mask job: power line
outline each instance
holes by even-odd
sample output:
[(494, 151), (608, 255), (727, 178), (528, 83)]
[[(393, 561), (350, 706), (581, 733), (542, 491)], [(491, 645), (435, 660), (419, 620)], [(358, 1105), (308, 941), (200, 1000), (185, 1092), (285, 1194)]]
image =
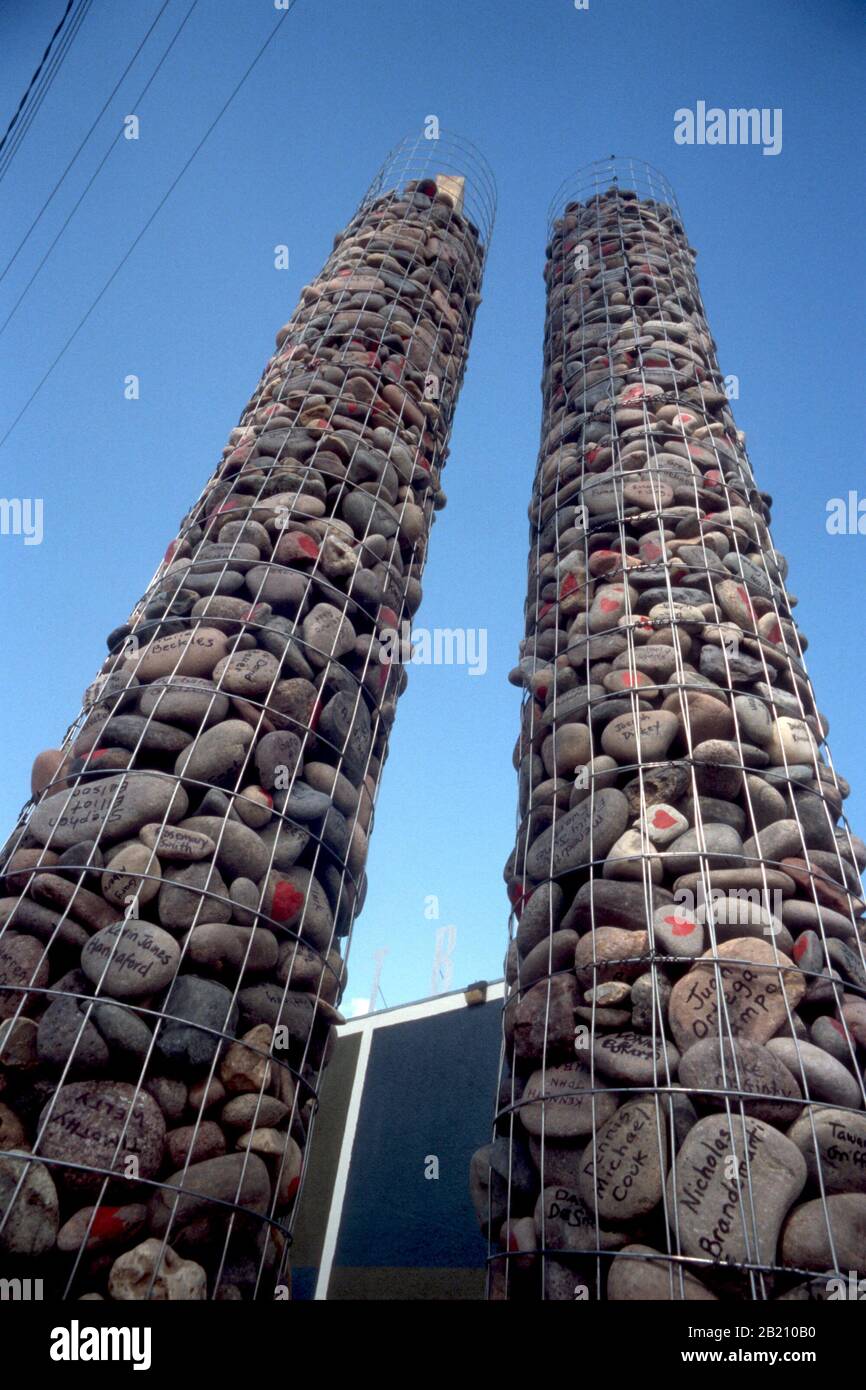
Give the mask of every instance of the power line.
[(65, 11), (53, 33), (38, 65), (14, 113), (0, 142), (0, 152), (5, 145), (20, 116), (32, 89), (38, 78), (47, 60), (55, 41), (65, 25), (75, 0), (68, 0)]
[[(93, 0), (81, 0), (67, 32), (62, 39), (56, 53), (48, 60), (56, 38), (63, 30), (75, 0), (69, 0), (67, 8), (50, 41), (21, 101), (0, 142), (0, 153), (9, 143), (9, 147), (0, 160), (0, 179), (4, 175), (10, 165), (42, 103), (47, 92), (72, 43)], [(26, 104), (35, 86), (37, 90), (29, 106)], [(47, 62), (47, 71), (42, 72)]]
[(105, 294), (194, 160), (273, 40), (284, 22), (295, 6), (298, 0), (291, 0), (288, 8), (284, 11), (214, 119), (134, 240), (60, 351), (50, 365), (0, 440), (0, 448), (5, 443)]
[[(112, 153), (123, 132), (119, 128), (102, 158), (50, 244), (0, 327), (0, 336), (3, 333), (58, 243), (93, 184)], [(137, 108), (140, 104), (165, 62), (198, 3), (198, 0), (193, 0), (191, 4), (147, 82), (134, 103)]]
[(21, 251), (78, 158), (138, 57), (171, 0), (163, 0), (161, 8), (145, 34), (91, 126), (48, 196), (10, 259), (0, 275), (0, 283), (5, 277)]

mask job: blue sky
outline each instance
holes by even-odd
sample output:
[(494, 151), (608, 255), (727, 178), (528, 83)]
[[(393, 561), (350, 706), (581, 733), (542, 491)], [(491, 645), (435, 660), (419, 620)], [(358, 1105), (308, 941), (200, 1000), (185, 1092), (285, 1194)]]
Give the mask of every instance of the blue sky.
[[(513, 839), (519, 693), (506, 683), (521, 634), (529, 494), (538, 443), (546, 209), (560, 182), (581, 165), (610, 154), (639, 156), (665, 172), (679, 196), (723, 370), (741, 381), (735, 409), (761, 486), (775, 497), (774, 541), (788, 556), (818, 702), (830, 719), (834, 763), (855, 785), (848, 809), (855, 830), (866, 833), (859, 694), (866, 678), (862, 612), (865, 536), (826, 533), (827, 502), (853, 489), (863, 496), (863, 228), (862, 169), (863, 5), (857, 0), (731, 0), (715, 7), (690, 0), (595, 0), (582, 12), (569, 0), (362, 0), (298, 0), (262, 61), (1, 450), (3, 496), (44, 499), (43, 544), (0, 535), (0, 727), (4, 744), (0, 820), (9, 828), (27, 793), (33, 755), (59, 741), (105, 653), (104, 635), (126, 617), (219, 454), (303, 285), (315, 274), (389, 148), (433, 115), (481, 148), (497, 178), (500, 209), (445, 481), (449, 504), (434, 528), (419, 625), (488, 629), (488, 674), (432, 665), (414, 669), (399, 711), (370, 853), (368, 904), (356, 928), (346, 1003), (369, 994), (377, 951), (386, 950), (380, 986), (389, 1006), (428, 994), (437, 926), (455, 926), (454, 986), (500, 975), (508, 916), (501, 871)], [(192, 0), (173, 0), (93, 137), (0, 288), (2, 323), (129, 111), (140, 115), (140, 140), (119, 142), (0, 340), (5, 364), (0, 395), (2, 436), (168, 188), (277, 19), (272, 0), (200, 0), (140, 108), (133, 103)], [(4, 266), (157, 13), (162, 0), (96, 0), (5, 179)], [(674, 111), (697, 104), (782, 108), (783, 149), (772, 158), (758, 148), (676, 145)], [(9, 0), (0, 10), (4, 127), (64, 7), (62, 0)], [(290, 246), (290, 270), (274, 270), (273, 247)], [(124, 377), (140, 376), (140, 400), (124, 400)], [(428, 898), (438, 898), (439, 921), (424, 915)]]

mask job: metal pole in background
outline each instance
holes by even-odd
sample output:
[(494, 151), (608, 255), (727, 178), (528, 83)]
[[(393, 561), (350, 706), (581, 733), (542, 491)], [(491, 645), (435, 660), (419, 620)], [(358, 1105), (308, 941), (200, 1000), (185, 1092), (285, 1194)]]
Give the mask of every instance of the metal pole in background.
[(217, 466), (132, 615), (108, 637), (109, 654), (62, 746), (36, 758), (32, 799), (0, 858), (5, 896), (0, 899), (0, 1247), (4, 1275), (40, 1276), (49, 1298), (285, 1298), (293, 1212), (342, 988), (352, 923), (363, 902), (368, 835), (408, 652), (399, 636), (418, 608), (430, 529), (444, 498), (439, 481), (466, 361), (495, 207), (493, 179), (475, 150), (460, 138), (418, 136), (392, 152), (315, 281), (306, 287)]
[(866, 850), (841, 817), (848, 786), (834, 770), (806, 668), (784, 561), (768, 534), (771, 498), (759, 491), (729, 404), (737, 383), (721, 374), (675, 197), (658, 172), (637, 161), (610, 159), (581, 172), (557, 197), (549, 230), (542, 439), (532, 499), (526, 633), (512, 681), (525, 690), (515, 762), (519, 777), (518, 841), (504, 871), (513, 908), (501, 1082), (494, 1139), (472, 1159), (472, 1196), (489, 1240), (492, 1297), (609, 1300), (828, 1297), (830, 1276), (866, 1267), (866, 1124), (863, 1079), (866, 1015), (862, 888)]

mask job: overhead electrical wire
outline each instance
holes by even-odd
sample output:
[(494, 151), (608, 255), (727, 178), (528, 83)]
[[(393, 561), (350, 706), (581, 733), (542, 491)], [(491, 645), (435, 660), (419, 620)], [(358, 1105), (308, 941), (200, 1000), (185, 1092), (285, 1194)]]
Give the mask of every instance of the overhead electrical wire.
[(91, 5), (92, 0), (79, 0), (79, 4), (54, 54), (48, 57), (55, 38), (63, 28), (70, 12), (69, 5), (49, 44), (37, 69), (0, 143), (0, 180), (5, 175), (28, 131)]
[[(0, 327), (0, 335), (2, 335), (60, 240), (65, 231), (123, 134), (123, 129), (119, 128), (102, 158), (50, 244)], [(145, 85), (132, 105), (138, 107), (164, 64), (180, 35), (198, 4), (198, 0), (193, 0)]]
[(32, 233), (85, 147), (99, 122), (130, 71), (171, 0), (164, 0), (159, 10), (92, 124), (48, 196), (6, 265), (0, 274), (0, 283), (5, 278)]
[(51, 363), (1, 438), (0, 447), (4, 444), (16, 427), (104, 296), (182, 178), (187, 171), (255, 68), (297, 3), (297, 0), (291, 1), (280, 17), (205, 132), (145, 223), (73, 331)]

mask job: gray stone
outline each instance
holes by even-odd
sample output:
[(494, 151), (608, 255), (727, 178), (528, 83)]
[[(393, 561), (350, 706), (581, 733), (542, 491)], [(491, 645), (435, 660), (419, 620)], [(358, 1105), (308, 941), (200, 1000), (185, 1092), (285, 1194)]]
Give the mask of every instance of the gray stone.
[(7, 1255), (32, 1257), (46, 1254), (54, 1246), (59, 1226), (59, 1202), (54, 1182), (47, 1167), (25, 1155), (4, 1155), (0, 1156), (0, 1249)]
[(174, 977), (180, 956), (179, 946), (169, 934), (157, 926), (129, 918), (92, 935), (82, 952), (81, 970), (102, 993), (119, 999), (134, 998), (154, 994), (163, 989)]
[(844, 1065), (821, 1049), (806, 1041), (789, 1038), (772, 1038), (768, 1044), (770, 1050), (800, 1082), (805, 1078), (804, 1092), (810, 1099), (858, 1109), (862, 1104), (861, 1087)]
[(532, 844), (527, 857), (527, 871), (535, 879), (560, 876), (588, 862), (591, 856), (597, 860), (604, 858), (625, 829), (629, 818), (628, 804), (624, 795), (615, 788), (601, 790), (593, 801), (587, 801), (558, 818), (556, 824), (544, 831)]
[(175, 822), (183, 818), (188, 808), (188, 800), (182, 788), (171, 778), (144, 772), (131, 772), (89, 780), (70, 791), (59, 792), (39, 804), (28, 824), (28, 830), (38, 842), (58, 851), (66, 849), (84, 839), (99, 835), (101, 843), (120, 840), (133, 835), (145, 824), (166, 819)]
[(202, 1069), (211, 1063), (220, 1045), (222, 1036), (235, 1037), (238, 1019), (238, 1005), (233, 1000), (231, 991), (218, 982), (191, 975), (183, 975), (176, 978), (163, 1007), (169, 1020), (160, 1024), (156, 1049), (165, 1062), (179, 1069)]

